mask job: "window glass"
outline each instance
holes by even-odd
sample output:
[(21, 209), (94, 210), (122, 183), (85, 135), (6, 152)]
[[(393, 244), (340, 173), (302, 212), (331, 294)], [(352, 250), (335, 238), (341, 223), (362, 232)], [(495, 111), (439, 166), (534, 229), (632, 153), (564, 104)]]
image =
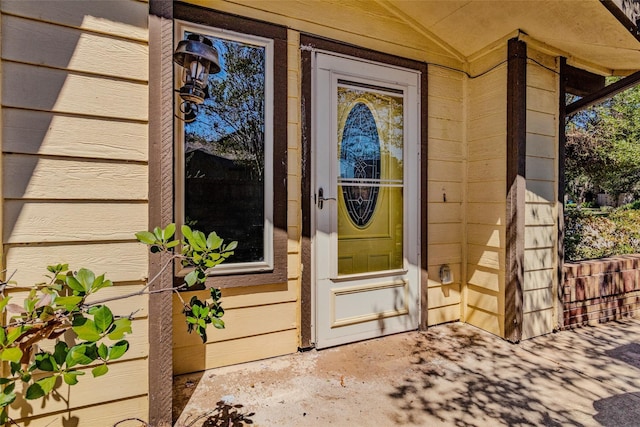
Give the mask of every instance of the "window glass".
[(404, 110), (402, 93), (396, 93), (390, 90), (361, 88), (357, 84), (339, 80), (337, 89), (338, 159), (340, 173), (337, 182), (339, 198), (338, 213), (338, 274), (343, 275), (398, 269), (403, 268), (403, 235), (404, 175), (403, 168)]
[(248, 264), (260, 269), (272, 266), (272, 160), (272, 137), (270, 131), (269, 90), (269, 73), (268, 68), (270, 49), (269, 42), (234, 34), (230, 37), (223, 33), (182, 30), (183, 38), (194, 31), (211, 39), (219, 55), (221, 72), (209, 76), (208, 96), (199, 108), (196, 120), (182, 125), (183, 215), (183, 223), (206, 233), (215, 231), (227, 241), (238, 240), (238, 246), (232, 258), (218, 269), (222, 272), (240, 264)]

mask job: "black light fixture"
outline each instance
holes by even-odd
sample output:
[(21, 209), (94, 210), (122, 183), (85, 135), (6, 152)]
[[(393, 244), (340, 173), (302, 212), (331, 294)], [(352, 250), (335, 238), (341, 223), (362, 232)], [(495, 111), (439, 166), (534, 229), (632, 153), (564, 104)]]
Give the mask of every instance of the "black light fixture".
[(195, 120), (198, 112), (198, 105), (202, 104), (208, 96), (208, 75), (218, 73), (221, 69), (219, 63), (218, 53), (210, 39), (198, 34), (189, 34), (186, 39), (179, 42), (173, 56), (175, 63), (182, 67), (183, 71), (182, 76), (183, 85), (178, 91), (183, 101), (180, 106), (180, 110), (184, 117), (184, 122), (191, 122)]

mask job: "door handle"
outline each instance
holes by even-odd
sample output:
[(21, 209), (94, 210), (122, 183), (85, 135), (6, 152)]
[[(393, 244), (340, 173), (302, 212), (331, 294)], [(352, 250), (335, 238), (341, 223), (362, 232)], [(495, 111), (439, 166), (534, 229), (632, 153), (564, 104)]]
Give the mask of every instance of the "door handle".
[(325, 198), (324, 196), (324, 192), (322, 187), (321, 186), (318, 190), (317, 205), (320, 210), (321, 208), (322, 210), (324, 201), (334, 200), (335, 202), (336, 198)]

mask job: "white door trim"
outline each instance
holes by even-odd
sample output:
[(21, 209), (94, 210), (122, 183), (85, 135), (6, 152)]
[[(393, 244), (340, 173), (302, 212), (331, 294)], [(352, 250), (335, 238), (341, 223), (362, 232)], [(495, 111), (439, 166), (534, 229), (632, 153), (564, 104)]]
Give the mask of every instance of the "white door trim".
[[(381, 291), (379, 295), (384, 295), (384, 290), (393, 290), (396, 295), (403, 295), (401, 306), (391, 311), (380, 310), (375, 319), (364, 313), (355, 323), (361, 324), (375, 320), (382, 323), (387, 318), (403, 316), (404, 320), (389, 329), (383, 329), (383, 334), (416, 329), (420, 320), (420, 205), (420, 72), (408, 69), (321, 51), (312, 51), (312, 125), (313, 133), (311, 147), (311, 260), (312, 270), (311, 274), (312, 302), (311, 306), (312, 340), (319, 348), (374, 336), (370, 331), (361, 331), (348, 335), (347, 339), (332, 337), (326, 340), (318, 330), (324, 330), (319, 319), (320, 302), (318, 282), (331, 283), (332, 288), (326, 291), (333, 297), (356, 293), (365, 288)], [(325, 158), (323, 165), (329, 164), (328, 174), (334, 178), (337, 173), (337, 157), (334, 139), (326, 135), (337, 135), (334, 105), (336, 105), (336, 83), (339, 79), (386, 88), (402, 92), (404, 101), (404, 140), (403, 157), (404, 161), (403, 244), (404, 267), (397, 270), (337, 277), (337, 258), (331, 255), (337, 253), (336, 212), (335, 208), (330, 215), (320, 214), (316, 203), (318, 187), (325, 186), (325, 198), (339, 198), (333, 185), (329, 185), (318, 166), (321, 156)], [(344, 327), (344, 319), (335, 320), (330, 327)], [(321, 235), (318, 230), (332, 230), (328, 236)], [(326, 201), (324, 210), (338, 201)], [(332, 141), (322, 145), (320, 139)], [(317, 108), (327, 104), (331, 108)], [(327, 267), (319, 270), (320, 263)], [(330, 88), (324, 87), (328, 81)]]

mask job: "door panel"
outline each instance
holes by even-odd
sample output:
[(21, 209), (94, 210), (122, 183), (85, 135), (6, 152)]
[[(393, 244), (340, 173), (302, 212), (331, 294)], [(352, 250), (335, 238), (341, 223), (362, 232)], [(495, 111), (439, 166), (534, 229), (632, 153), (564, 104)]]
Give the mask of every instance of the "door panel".
[(315, 188), (314, 225), (315, 331), (317, 348), (418, 328), (419, 307), (418, 172), (419, 159), (418, 94), (419, 73), (322, 53), (314, 55), (314, 144), (313, 148)]

